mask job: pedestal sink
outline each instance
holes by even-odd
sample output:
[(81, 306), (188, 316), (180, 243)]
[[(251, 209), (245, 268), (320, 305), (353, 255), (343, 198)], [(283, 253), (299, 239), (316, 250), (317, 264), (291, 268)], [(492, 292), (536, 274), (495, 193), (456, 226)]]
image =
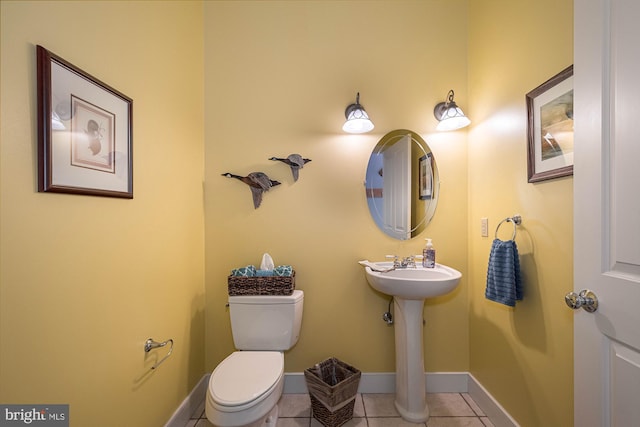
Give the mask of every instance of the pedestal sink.
[[(429, 409), (426, 402), (426, 385), (424, 365), (423, 324), (423, 307), (425, 299), (447, 294), (457, 287), (462, 274), (454, 269), (437, 263), (435, 268), (401, 268), (383, 272), (376, 272), (370, 266), (365, 267), (367, 280), (371, 286), (378, 291), (394, 297), (395, 321), (396, 381), (396, 392), (395, 407), (404, 419), (411, 422), (425, 422), (429, 417)], [(386, 262), (373, 263), (380, 269), (390, 269), (394, 263)]]

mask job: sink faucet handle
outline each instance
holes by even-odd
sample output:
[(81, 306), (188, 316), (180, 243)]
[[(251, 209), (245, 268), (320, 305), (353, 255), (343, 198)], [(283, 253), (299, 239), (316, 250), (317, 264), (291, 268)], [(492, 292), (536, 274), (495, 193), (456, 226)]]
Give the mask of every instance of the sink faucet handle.
[(410, 255), (408, 256), (403, 258), (401, 263), (402, 267), (408, 267), (415, 268), (416, 266), (415, 261), (415, 257), (414, 255)]

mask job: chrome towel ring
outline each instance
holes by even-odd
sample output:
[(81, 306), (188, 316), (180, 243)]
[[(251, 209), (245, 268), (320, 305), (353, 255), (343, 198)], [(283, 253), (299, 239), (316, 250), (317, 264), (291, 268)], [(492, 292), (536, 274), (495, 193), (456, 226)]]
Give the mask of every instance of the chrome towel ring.
[(516, 236), (517, 226), (522, 224), (522, 220), (521, 216), (517, 214), (512, 217), (508, 217), (502, 220), (498, 225), (495, 232), (494, 238), (497, 239), (498, 231), (501, 225), (506, 222), (512, 222), (513, 224), (513, 234), (511, 240), (514, 240)]
[(170, 348), (167, 354), (159, 361), (154, 364), (151, 368), (151, 371), (155, 369), (162, 363), (172, 354), (173, 348), (173, 343), (174, 345), (173, 338), (163, 342), (157, 342), (150, 338), (145, 342), (144, 350), (146, 354), (147, 353), (156, 348), (163, 347), (170, 343)]

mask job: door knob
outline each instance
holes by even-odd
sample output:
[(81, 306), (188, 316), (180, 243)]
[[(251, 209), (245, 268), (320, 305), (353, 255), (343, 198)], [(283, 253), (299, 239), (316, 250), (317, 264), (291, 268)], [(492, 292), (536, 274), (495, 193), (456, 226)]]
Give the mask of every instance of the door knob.
[(592, 313), (596, 311), (598, 307), (598, 300), (596, 296), (592, 291), (586, 289), (581, 291), (578, 295), (574, 292), (568, 293), (565, 297), (565, 301), (568, 306), (573, 309), (583, 308), (586, 311)]

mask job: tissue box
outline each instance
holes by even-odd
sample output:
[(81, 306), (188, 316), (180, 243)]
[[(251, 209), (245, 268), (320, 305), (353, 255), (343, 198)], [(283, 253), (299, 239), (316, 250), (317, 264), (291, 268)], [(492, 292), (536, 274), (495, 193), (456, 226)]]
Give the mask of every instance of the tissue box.
[(295, 270), (291, 276), (276, 276), (254, 277), (232, 276), (228, 276), (228, 292), (229, 296), (249, 295), (291, 295), (295, 289)]

